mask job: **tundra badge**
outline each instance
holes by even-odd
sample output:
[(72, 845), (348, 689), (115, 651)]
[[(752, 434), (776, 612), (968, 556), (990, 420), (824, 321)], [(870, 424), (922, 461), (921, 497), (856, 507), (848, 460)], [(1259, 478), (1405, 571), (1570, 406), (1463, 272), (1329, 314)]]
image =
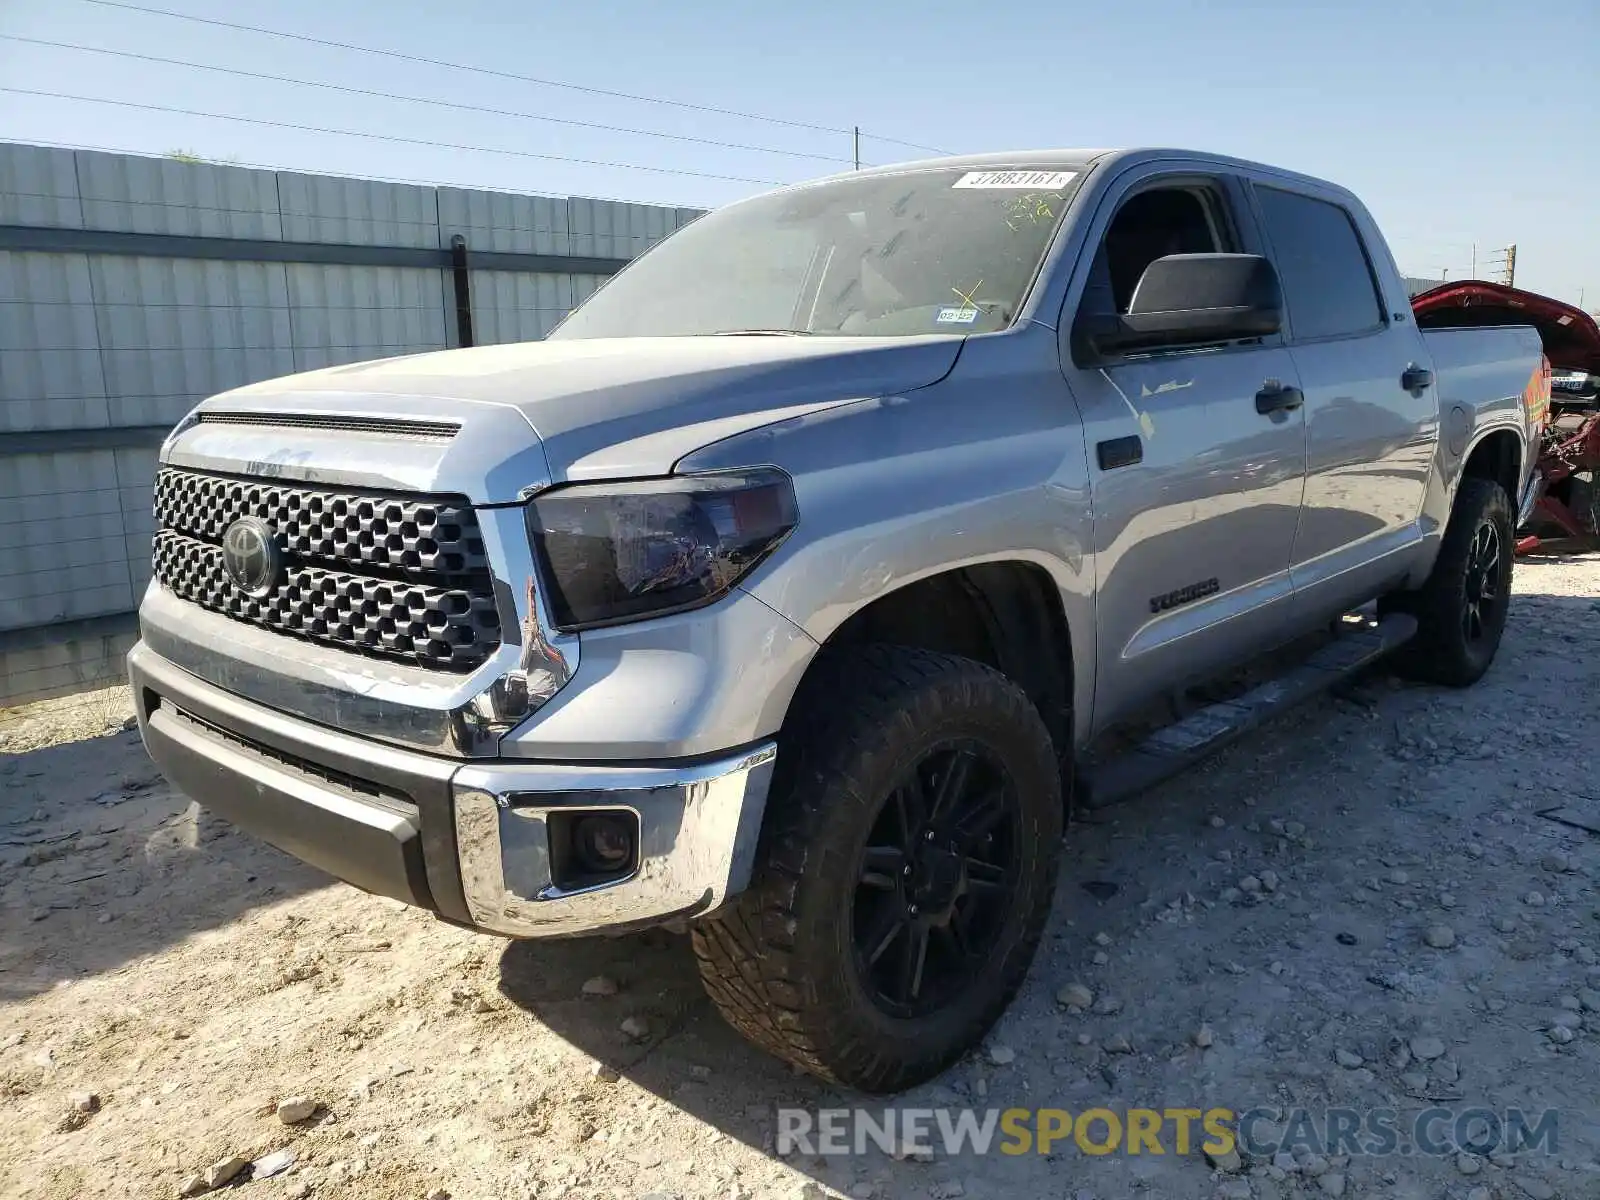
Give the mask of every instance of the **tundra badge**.
[(1220, 592), (1219, 579), (1214, 577), (1150, 598), (1150, 608), (1152, 613), (1159, 613)]

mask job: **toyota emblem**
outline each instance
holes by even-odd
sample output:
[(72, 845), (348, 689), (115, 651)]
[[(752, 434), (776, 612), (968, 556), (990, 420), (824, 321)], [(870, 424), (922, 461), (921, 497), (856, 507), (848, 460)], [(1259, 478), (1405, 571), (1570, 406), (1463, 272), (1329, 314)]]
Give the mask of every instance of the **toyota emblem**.
[(273, 530), (265, 522), (247, 516), (234, 522), (225, 531), (222, 542), (223, 567), (230, 580), (246, 595), (263, 598), (277, 587), (283, 574), (283, 555), (277, 544)]

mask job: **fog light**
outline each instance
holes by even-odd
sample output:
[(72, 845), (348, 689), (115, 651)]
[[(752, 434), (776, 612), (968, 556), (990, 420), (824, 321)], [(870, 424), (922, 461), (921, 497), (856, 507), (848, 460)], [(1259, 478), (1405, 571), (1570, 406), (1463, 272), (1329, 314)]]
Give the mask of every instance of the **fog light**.
[(635, 830), (631, 815), (614, 812), (583, 816), (577, 821), (573, 833), (573, 848), (576, 857), (583, 870), (603, 875), (610, 875), (630, 866), (635, 856)]
[(552, 884), (559, 889), (572, 890), (601, 886), (628, 878), (639, 868), (641, 852), (640, 823), (636, 813), (626, 808), (551, 810), (546, 819), (549, 841), (549, 860)]

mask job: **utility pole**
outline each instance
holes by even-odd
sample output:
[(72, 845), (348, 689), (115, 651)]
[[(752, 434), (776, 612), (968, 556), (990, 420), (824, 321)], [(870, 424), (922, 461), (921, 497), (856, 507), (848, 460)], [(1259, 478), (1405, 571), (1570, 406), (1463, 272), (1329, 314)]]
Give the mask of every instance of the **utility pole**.
[(1476, 278), (1477, 274), (1476, 263), (1477, 263), (1476, 246), (1475, 241), (1472, 245), (1472, 262), (1470, 278)]
[(1486, 263), (1486, 267), (1494, 267), (1499, 277), (1499, 281), (1507, 286), (1514, 286), (1517, 246), (1513, 243), (1491, 257)]
[(853, 128), (854, 169), (859, 171), (861, 167), (860, 140), (860, 132), (859, 125)]

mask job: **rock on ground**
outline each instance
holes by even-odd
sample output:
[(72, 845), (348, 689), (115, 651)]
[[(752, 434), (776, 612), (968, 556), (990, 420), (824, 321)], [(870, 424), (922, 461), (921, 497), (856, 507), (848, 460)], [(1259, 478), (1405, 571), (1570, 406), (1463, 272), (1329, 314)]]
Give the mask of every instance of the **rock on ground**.
[(279, 1121), (285, 1124), (295, 1124), (309, 1120), (315, 1115), (319, 1106), (314, 1098), (306, 1096), (294, 1096), (277, 1101), (276, 1114)]

